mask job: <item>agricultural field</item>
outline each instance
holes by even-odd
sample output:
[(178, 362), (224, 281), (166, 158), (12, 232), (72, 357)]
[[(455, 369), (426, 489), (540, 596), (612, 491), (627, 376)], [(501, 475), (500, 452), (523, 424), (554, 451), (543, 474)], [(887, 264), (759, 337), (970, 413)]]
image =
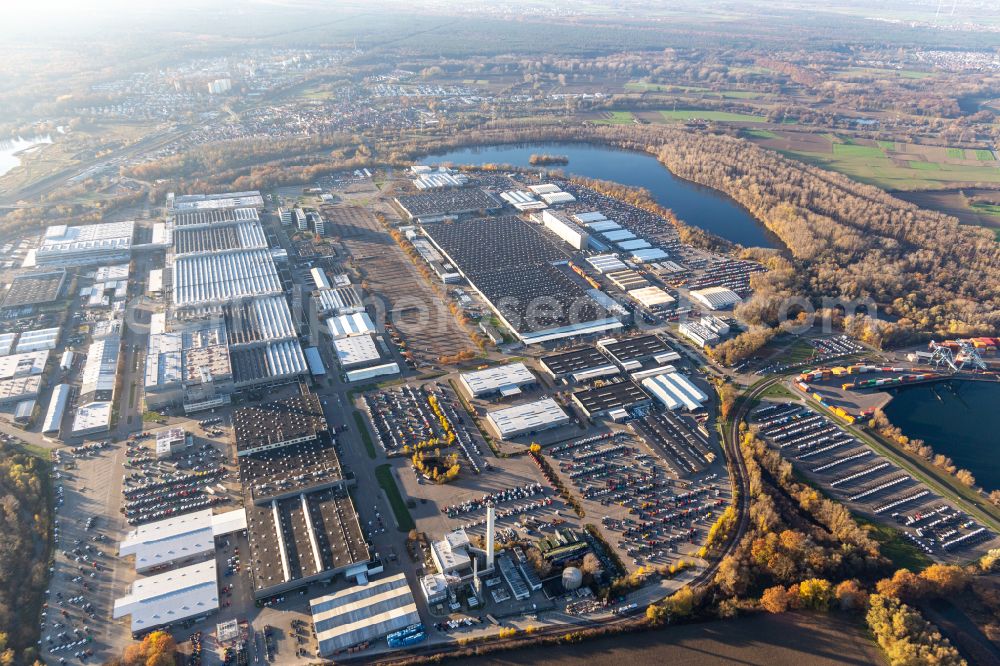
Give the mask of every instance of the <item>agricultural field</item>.
[(1000, 171), (991, 151), (903, 143), (899, 142), (862, 140), (834, 134), (818, 134), (785, 130), (769, 133), (775, 136), (744, 132), (745, 137), (763, 146), (802, 160), (842, 173), (863, 182), (870, 183), (888, 190), (909, 191), (927, 189), (941, 189), (964, 183), (1000, 183)]
[(935, 73), (926, 71), (914, 70), (903, 70), (879, 68), (852, 67), (830, 72), (831, 76), (838, 78), (848, 78), (862, 76), (868, 76), (884, 78), (897, 78), (914, 80), (918, 80), (933, 77)]
[(979, 190), (971, 189), (969, 190), (948, 190), (896, 193), (899, 197), (924, 208), (935, 210), (957, 217), (961, 223), (988, 228), (995, 233), (998, 241), (1000, 241), (1000, 206), (982, 202), (972, 202), (969, 197), (979, 193), (984, 196), (997, 196), (996, 191)]
[(627, 124), (632, 124), (635, 120), (635, 116), (632, 112), (626, 111), (611, 111), (601, 114), (602, 116), (599, 120), (593, 121), (597, 124), (606, 124), (610, 125)]
[(704, 97), (723, 99), (756, 99), (761, 97), (765, 94), (756, 91), (736, 90), (723, 90), (719, 91), (704, 87), (674, 84), (658, 84), (641, 81), (631, 81), (624, 85), (625, 91), (681, 93), (692, 93)]
[(728, 112), (698, 109), (675, 109), (673, 110), (663, 110), (659, 111), (662, 117), (668, 121), (677, 121), (702, 120), (720, 122), (738, 122), (761, 123), (766, 122), (766, 118), (762, 116)]

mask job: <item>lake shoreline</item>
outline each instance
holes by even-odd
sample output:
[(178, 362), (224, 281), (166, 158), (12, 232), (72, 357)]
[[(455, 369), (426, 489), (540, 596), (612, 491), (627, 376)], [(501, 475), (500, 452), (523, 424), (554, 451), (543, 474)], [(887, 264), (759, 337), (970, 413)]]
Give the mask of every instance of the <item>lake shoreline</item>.
[[(745, 247), (760, 247), (768, 249), (783, 249), (783, 242), (746, 208), (723, 192), (676, 175), (652, 153), (610, 145), (589, 139), (574, 140), (560, 139), (552, 142), (522, 141), (500, 142), (455, 148), (444, 152), (428, 153), (417, 159), (430, 163), (472, 167), (487, 164), (496, 164), (528, 169), (540, 169), (611, 182), (648, 190), (658, 204), (670, 210), (683, 222)], [(541, 153), (554, 153), (567, 156), (568, 164), (553, 168), (530, 164), (530, 155)], [(726, 225), (721, 219), (727, 217), (735, 220), (735, 224)], [(656, 179), (660, 168), (666, 175), (666, 179)], [(657, 169), (644, 170), (643, 160)]]

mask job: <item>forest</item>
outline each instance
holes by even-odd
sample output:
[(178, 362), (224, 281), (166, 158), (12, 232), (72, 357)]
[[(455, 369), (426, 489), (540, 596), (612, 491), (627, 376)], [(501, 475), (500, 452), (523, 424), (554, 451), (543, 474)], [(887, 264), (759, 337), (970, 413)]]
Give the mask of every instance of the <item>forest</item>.
[(0, 664), (13, 666), (37, 663), (38, 624), (51, 556), (51, 512), (48, 463), (13, 444), (0, 441)]

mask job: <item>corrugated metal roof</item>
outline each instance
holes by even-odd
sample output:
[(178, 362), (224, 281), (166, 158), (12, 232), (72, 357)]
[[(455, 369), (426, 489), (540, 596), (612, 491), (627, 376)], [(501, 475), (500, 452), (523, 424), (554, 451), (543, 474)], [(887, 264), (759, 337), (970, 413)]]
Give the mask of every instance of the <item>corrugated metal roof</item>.
[(371, 334), (377, 332), (374, 324), (366, 312), (360, 312), (333, 317), (327, 320), (327, 326), (331, 336), (335, 339), (356, 335)]
[(215, 611), (219, 608), (219, 593), (217, 580), (216, 561), (212, 560), (137, 580), (132, 585), (131, 593), (116, 600), (114, 604), (113, 618), (118, 619), (126, 615), (131, 615), (131, 628), (133, 632), (143, 631)]
[(282, 293), (282, 285), (269, 250), (259, 249), (220, 254), (182, 256), (176, 259), (173, 266), (174, 301), (179, 307), (211, 302), (229, 301), (241, 297)]
[(71, 389), (69, 385), (65, 384), (59, 384), (54, 388), (42, 428), (43, 433), (57, 432), (60, 428), (70, 396)]

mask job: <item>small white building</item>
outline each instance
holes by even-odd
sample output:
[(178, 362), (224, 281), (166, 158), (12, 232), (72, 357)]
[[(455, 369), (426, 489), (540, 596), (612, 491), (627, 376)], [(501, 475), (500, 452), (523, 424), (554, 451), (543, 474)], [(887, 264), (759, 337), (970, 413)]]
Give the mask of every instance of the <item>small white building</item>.
[(678, 328), (679, 333), (683, 335), (693, 342), (699, 347), (711, 346), (717, 344), (720, 339), (718, 335), (709, 329), (697, 322), (682, 322)]
[(675, 299), (659, 287), (650, 285), (646, 287), (632, 290), (627, 292), (628, 296), (647, 309), (657, 309), (666, 307), (675, 303)]
[(155, 447), (155, 455), (157, 459), (168, 459), (188, 448), (192, 443), (192, 436), (179, 427), (158, 432), (156, 436)]

